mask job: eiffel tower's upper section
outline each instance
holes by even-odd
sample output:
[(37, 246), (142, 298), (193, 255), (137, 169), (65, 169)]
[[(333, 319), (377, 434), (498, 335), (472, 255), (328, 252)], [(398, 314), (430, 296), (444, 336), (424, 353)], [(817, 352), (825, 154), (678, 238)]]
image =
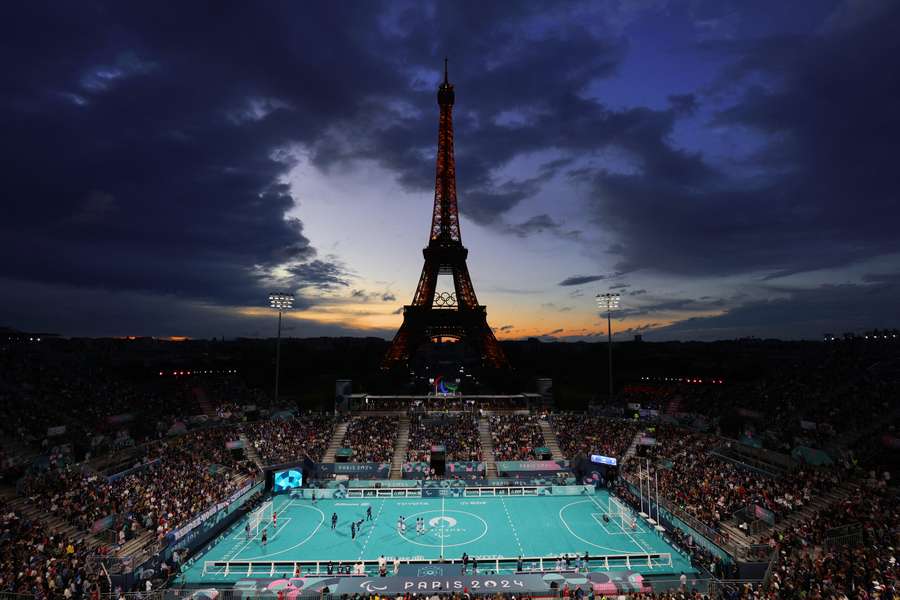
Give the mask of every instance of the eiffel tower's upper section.
[(438, 245), (461, 245), (461, 239), (457, 201), (452, 113), (455, 96), (453, 85), (448, 81), (447, 59), (445, 59), (444, 80), (438, 90), (437, 98), (440, 109), (438, 145), (436, 161), (436, 178), (434, 204), (429, 246)]

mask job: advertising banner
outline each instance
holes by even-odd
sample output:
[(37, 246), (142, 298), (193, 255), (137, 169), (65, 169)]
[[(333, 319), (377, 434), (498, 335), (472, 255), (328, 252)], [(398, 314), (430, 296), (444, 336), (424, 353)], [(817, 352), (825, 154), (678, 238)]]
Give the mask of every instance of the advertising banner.
[(760, 506), (756, 504), (751, 505), (752, 510), (752, 514), (758, 519), (763, 521), (770, 525), (775, 525), (775, 516), (773, 512)]
[[(598, 572), (582, 574), (563, 572), (548, 577), (543, 574), (487, 575), (462, 575), (458, 565), (434, 564), (418, 566), (419, 577), (400, 576), (383, 578), (362, 576), (348, 577), (321, 576), (299, 577), (290, 577), (288, 572), (281, 578), (244, 578), (235, 583), (234, 590), (242, 592), (245, 597), (271, 597), (280, 591), (288, 598), (302, 595), (327, 592), (336, 597), (368, 596), (377, 594), (382, 597), (410, 594), (426, 596), (432, 593), (469, 592), (478, 594), (499, 593), (520, 596), (555, 592), (566, 585), (571, 591), (578, 587), (585, 591), (593, 590), (595, 595), (616, 595), (646, 591), (650, 588), (644, 584), (643, 577), (639, 572), (626, 570), (603, 573)], [(291, 563), (285, 563), (286, 570), (290, 571)]]
[(329, 478), (333, 475), (346, 475), (351, 477), (355, 477), (369, 479), (388, 479), (390, 475), (390, 463), (318, 463), (317, 466), (318, 477), (325, 478)]
[(485, 463), (476, 461), (455, 461), (446, 463), (446, 471), (448, 476), (453, 476), (470, 479), (479, 477), (483, 475), (485, 471)]
[(544, 461), (500, 461), (496, 462), (496, 466), (498, 473), (520, 473), (543, 474), (551, 474), (568, 470), (569, 464), (568, 460), (546, 460)]
[(249, 491), (255, 483), (251, 481), (243, 486), (232, 494), (229, 498), (222, 502), (217, 503), (211, 506), (178, 530), (173, 532), (174, 541), (178, 541), (192, 530), (217, 513), (224, 508), (227, 508), (230, 504)]
[(418, 461), (420, 462), (407, 462), (403, 464), (401, 472), (404, 479), (424, 479), (430, 470), (430, 463)]

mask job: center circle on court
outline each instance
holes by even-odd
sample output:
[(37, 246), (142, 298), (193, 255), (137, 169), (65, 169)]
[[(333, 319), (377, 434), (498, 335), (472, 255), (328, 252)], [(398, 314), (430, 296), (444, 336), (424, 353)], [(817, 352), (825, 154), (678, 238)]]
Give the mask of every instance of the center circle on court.
[[(421, 511), (405, 517), (406, 525), (406, 534), (397, 534), (410, 543), (425, 547), (446, 548), (460, 546), (472, 543), (484, 537), (488, 531), (488, 524), (484, 519), (476, 514), (466, 511), (448, 509), (444, 510), (431, 510)], [(415, 519), (423, 516), (426, 526), (426, 533), (415, 538)], [(437, 537), (436, 544), (420, 540), (433, 540)]]

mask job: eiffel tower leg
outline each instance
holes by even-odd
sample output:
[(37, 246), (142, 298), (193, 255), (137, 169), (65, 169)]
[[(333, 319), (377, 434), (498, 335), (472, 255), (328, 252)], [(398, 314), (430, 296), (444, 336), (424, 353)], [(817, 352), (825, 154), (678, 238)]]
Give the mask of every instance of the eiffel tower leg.
[(382, 362), (382, 369), (390, 369), (404, 365), (407, 363), (411, 354), (410, 341), (411, 336), (410, 328), (405, 319), (394, 337), (389, 349)]
[(478, 323), (470, 327), (467, 336), (474, 343), (481, 355), (483, 364), (486, 367), (498, 369), (504, 369), (509, 367), (508, 361), (504, 352), (492, 331), (487, 323), (486, 318), (482, 318)]

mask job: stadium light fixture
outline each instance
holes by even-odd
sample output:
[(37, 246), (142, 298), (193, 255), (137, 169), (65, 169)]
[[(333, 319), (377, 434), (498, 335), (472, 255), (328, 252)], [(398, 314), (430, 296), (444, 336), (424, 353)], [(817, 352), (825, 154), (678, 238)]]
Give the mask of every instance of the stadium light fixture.
[(275, 388), (274, 397), (276, 406), (279, 398), (280, 364), (280, 345), (282, 318), (283, 312), (293, 308), (294, 294), (279, 292), (269, 293), (269, 301), (270, 307), (278, 311), (278, 323), (276, 349), (276, 359)]
[(611, 324), (611, 312), (619, 308), (620, 294), (608, 292), (602, 294), (598, 294), (595, 298), (599, 309), (607, 312), (608, 326), (608, 366), (609, 394), (610, 400), (613, 395), (612, 347)]

